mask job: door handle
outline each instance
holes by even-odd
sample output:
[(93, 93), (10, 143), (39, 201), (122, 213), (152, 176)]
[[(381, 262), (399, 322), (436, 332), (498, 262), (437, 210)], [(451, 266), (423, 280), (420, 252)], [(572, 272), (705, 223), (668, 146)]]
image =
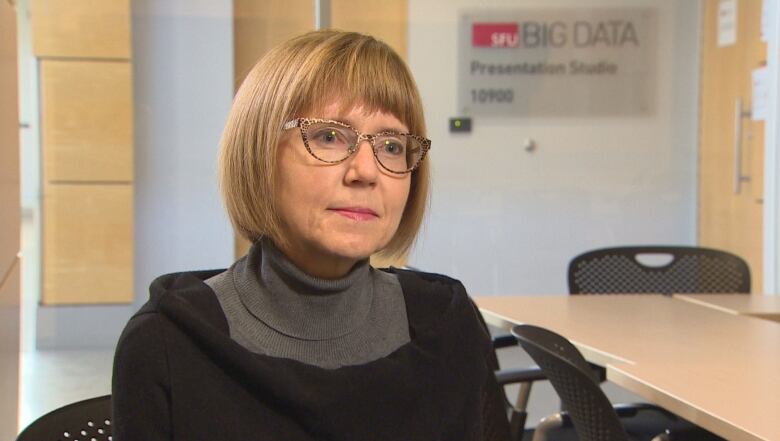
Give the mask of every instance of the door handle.
[(741, 97), (737, 97), (735, 104), (735, 117), (734, 160), (734, 194), (740, 194), (741, 190), (741, 183), (750, 181), (750, 175), (742, 175), (742, 129), (743, 119), (751, 117), (751, 109), (743, 109), (743, 102)]

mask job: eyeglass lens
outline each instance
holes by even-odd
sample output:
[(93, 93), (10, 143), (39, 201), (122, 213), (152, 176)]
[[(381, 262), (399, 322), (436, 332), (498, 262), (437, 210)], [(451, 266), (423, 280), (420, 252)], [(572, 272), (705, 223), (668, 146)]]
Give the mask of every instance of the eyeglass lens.
[[(319, 159), (328, 162), (338, 162), (348, 157), (356, 146), (358, 135), (354, 130), (336, 124), (322, 123), (313, 123), (306, 130), (306, 138), (308, 142), (308, 146), (312, 154)], [(379, 162), (387, 169), (396, 172), (405, 172), (415, 167), (422, 156), (423, 148), (420, 142), (413, 137), (401, 134), (380, 134), (375, 137), (372, 147)]]

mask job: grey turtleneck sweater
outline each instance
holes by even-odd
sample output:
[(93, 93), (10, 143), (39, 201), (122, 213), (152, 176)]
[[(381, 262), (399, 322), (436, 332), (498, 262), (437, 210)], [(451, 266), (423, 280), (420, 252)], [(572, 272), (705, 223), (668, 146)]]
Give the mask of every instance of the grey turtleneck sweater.
[(247, 255), (237, 261), (226, 271), (205, 281), (214, 291), (227, 319), (231, 338), (252, 352), (276, 357), (287, 358), (329, 369), (334, 369), (342, 366), (363, 364), (383, 357), (410, 341), (405, 304), (400, 284), (395, 275), (376, 270), (370, 266), (367, 259), (356, 264), (345, 277), (335, 280), (320, 279), (307, 275), (286, 258), (270, 240), (264, 239), (253, 245)]

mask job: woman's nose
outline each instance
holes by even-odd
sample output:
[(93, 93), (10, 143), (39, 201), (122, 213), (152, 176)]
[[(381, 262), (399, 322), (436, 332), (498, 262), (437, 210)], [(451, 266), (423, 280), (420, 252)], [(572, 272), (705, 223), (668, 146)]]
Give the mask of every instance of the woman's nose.
[(376, 181), (379, 171), (373, 151), (373, 147), (368, 140), (362, 140), (357, 144), (355, 153), (348, 159), (348, 169), (345, 178), (349, 183), (362, 182), (372, 184)]

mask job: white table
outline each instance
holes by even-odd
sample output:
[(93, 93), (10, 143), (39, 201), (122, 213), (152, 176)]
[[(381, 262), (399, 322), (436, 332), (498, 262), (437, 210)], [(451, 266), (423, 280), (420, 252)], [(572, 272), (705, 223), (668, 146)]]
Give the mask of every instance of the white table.
[(589, 361), (607, 368), (607, 379), (729, 440), (780, 440), (780, 323), (736, 314), (728, 314), (716, 309), (669, 296), (655, 295), (583, 295), (579, 296), (526, 296), (476, 297), (475, 301), (489, 323), (507, 329), (516, 324), (532, 324), (550, 329), (570, 339)]
[(676, 298), (720, 310), (727, 313), (747, 315), (776, 321), (780, 321), (780, 296), (773, 296), (754, 294), (674, 294)]

